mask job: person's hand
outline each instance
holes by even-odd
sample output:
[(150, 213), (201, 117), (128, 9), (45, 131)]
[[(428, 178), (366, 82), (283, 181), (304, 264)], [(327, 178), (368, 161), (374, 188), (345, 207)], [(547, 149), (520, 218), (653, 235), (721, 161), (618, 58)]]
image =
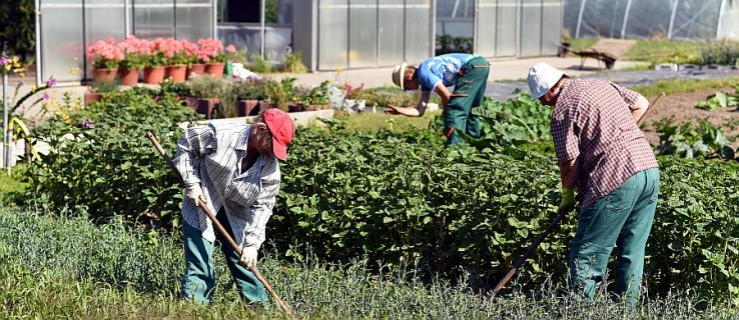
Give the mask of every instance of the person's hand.
[(384, 113), (394, 115), (400, 114), (400, 112), (398, 110), (399, 107), (391, 105), (388, 105), (386, 109), (385, 108)]
[(205, 202), (206, 202), (206, 200), (203, 194), (202, 188), (199, 183), (193, 183), (195, 184), (188, 185), (186, 188), (186, 197), (192, 201), (197, 207), (199, 204), (198, 200)]
[(256, 247), (246, 247), (242, 249), (239, 264), (249, 269), (249, 268), (256, 267), (258, 252)]
[(569, 210), (575, 207), (575, 188), (566, 188), (563, 184), (561, 187), (561, 203), (558, 209), (558, 212), (562, 212), (564, 210)]

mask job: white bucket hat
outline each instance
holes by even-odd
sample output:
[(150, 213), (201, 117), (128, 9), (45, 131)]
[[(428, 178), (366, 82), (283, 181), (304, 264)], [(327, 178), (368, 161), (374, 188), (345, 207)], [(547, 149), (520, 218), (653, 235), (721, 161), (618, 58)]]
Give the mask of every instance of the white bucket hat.
[(405, 90), (404, 85), (404, 78), (405, 70), (407, 66), (407, 63), (403, 63), (399, 65), (396, 65), (392, 73), (392, 79), (393, 83), (397, 85), (403, 90)]
[(564, 74), (562, 71), (555, 68), (544, 62), (540, 62), (531, 67), (528, 73), (527, 82), (531, 92), (532, 97), (534, 100), (538, 99), (548, 92), (562, 77)]

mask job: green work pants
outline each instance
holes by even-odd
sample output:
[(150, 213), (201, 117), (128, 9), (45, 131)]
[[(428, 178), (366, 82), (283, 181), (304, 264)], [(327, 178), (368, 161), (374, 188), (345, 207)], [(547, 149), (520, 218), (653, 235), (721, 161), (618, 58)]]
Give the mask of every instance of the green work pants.
[(457, 77), (451, 99), (447, 103), (443, 111), (444, 123), (444, 133), (447, 138), (447, 144), (457, 144), (464, 141), (456, 132), (458, 130), (467, 134), (473, 137), (479, 137), (480, 133), (478, 116), (472, 114), (472, 109), (480, 106), (483, 100), (486, 88), (487, 80), (489, 73), (489, 64), (487, 60), (481, 57), (476, 57), (471, 59), (465, 64), (460, 72), (460, 76)]
[(615, 245), (617, 246), (617, 263), (615, 289), (617, 300), (623, 299), (631, 305), (637, 304), (643, 270), (646, 243), (652, 227), (659, 189), (659, 169), (654, 168), (638, 172), (627, 180), (618, 188), (594, 204), (580, 211), (576, 234), (573, 240), (570, 257), (572, 288), (578, 295), (590, 299), (595, 295), (596, 289), (604, 280), (609, 257)]
[[(181, 294), (184, 299), (197, 301), (205, 304), (209, 303), (214, 294), (216, 277), (212, 259), (214, 244), (203, 238), (201, 232), (185, 222), (183, 226), (183, 237), (186, 269), (181, 281)], [(221, 244), (221, 250), (225, 256), (227, 265), (242, 296), (247, 302), (261, 302), (267, 300), (265, 289), (262, 283), (257, 279), (253, 273), (238, 263), (240, 256), (228, 243), (221, 233), (216, 230), (216, 238)], [(233, 239), (230, 225), (224, 211), (222, 209), (216, 217)]]

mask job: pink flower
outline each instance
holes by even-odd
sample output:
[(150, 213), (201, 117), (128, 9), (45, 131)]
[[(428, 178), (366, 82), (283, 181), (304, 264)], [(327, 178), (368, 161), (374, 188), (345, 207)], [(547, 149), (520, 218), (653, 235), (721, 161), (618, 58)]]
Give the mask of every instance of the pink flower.
[(230, 52), (236, 52), (236, 49), (234, 45), (229, 45), (225, 47), (225, 51)]

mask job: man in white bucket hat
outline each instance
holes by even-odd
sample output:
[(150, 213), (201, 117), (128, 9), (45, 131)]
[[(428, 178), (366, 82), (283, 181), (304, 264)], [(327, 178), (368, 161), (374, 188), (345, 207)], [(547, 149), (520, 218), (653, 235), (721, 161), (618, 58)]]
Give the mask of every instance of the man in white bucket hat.
[[(472, 109), (480, 106), (483, 100), (489, 73), (489, 62), (484, 58), (474, 54), (458, 53), (450, 53), (426, 59), (416, 67), (403, 63), (395, 67), (392, 73), (392, 81), (403, 90), (412, 90), (421, 89), (421, 96), (415, 105), (410, 107), (389, 105), (385, 112), (389, 114), (402, 114), (408, 116), (422, 116), (425, 111), (431, 92), (436, 92), (442, 99), (444, 122), (444, 134), (447, 138), (447, 144), (455, 144), (460, 143), (464, 140), (457, 134), (457, 130), (473, 137), (480, 137), (478, 116), (472, 114)], [(453, 93), (448, 89), (449, 85), (454, 87)]]
[(597, 288), (604, 280), (608, 260), (613, 248), (617, 244), (617, 275), (615, 283), (616, 298), (633, 305), (637, 302), (643, 270), (645, 246), (651, 230), (659, 189), (659, 174), (658, 165), (651, 148), (636, 122), (646, 110), (649, 102), (642, 95), (604, 79), (571, 79), (561, 71), (545, 63), (538, 63), (529, 69), (527, 80), (533, 98), (553, 107), (551, 118), (551, 131), (561, 172), (562, 192), (561, 210), (575, 205), (575, 189), (579, 190), (578, 199), (580, 203), (577, 231), (570, 252), (571, 285), (574, 291), (584, 298), (593, 298)]

